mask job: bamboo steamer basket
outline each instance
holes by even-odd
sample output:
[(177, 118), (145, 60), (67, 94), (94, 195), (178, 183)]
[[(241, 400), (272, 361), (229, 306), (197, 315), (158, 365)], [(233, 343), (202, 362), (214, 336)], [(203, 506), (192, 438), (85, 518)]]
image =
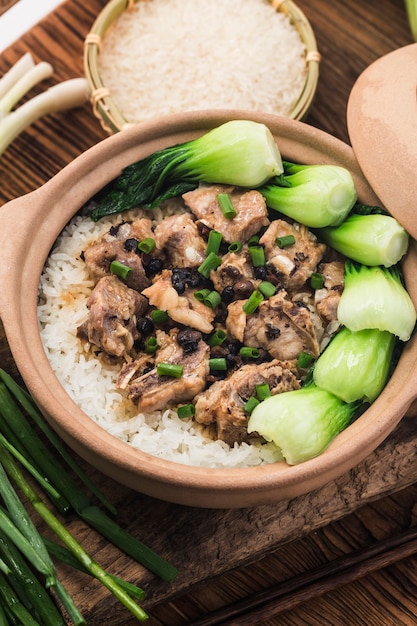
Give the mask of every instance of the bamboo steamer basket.
[[(88, 83), (90, 99), (95, 116), (99, 119), (104, 130), (110, 134), (121, 131), (131, 125), (114, 101), (100, 74), (99, 65), (100, 48), (106, 34), (120, 16), (126, 11), (132, 10), (135, 4), (144, 0), (111, 0), (98, 15), (85, 40), (84, 49), (84, 71)], [(287, 116), (291, 119), (301, 120), (305, 117), (312, 103), (317, 87), (319, 76), (320, 55), (318, 51), (315, 36), (309, 21), (304, 14), (292, 0), (270, 0), (275, 10), (288, 16), (298, 33), (305, 47), (306, 75), (304, 85), (298, 97)]]

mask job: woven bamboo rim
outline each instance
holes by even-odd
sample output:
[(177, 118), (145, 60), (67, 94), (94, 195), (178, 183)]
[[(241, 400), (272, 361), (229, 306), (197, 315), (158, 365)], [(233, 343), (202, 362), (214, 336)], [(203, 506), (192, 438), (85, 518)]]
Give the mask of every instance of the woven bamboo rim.
[[(131, 125), (115, 104), (109, 91), (103, 83), (98, 67), (98, 60), (101, 43), (108, 30), (125, 10), (131, 10), (138, 0), (111, 0), (99, 14), (85, 40), (84, 47), (84, 70), (89, 87), (90, 99), (94, 114), (99, 120), (104, 130), (110, 134), (118, 132)], [(317, 48), (315, 36), (311, 26), (305, 15), (292, 0), (269, 0), (276, 11), (281, 11), (287, 15), (298, 32), (306, 48), (306, 80), (301, 93), (287, 117), (294, 119), (304, 119), (312, 103), (316, 91), (319, 75), (319, 66), (321, 58)]]

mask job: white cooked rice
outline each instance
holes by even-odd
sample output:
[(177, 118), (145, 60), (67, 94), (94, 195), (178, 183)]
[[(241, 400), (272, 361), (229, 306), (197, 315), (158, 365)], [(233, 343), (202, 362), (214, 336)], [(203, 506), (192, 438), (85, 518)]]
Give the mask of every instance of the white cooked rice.
[(129, 122), (138, 122), (163, 114), (200, 109), (237, 108), (278, 114), (287, 116), (302, 92), (306, 77), (306, 50), (298, 32), (287, 15), (274, 9), (267, 0), (142, 0), (121, 15), (104, 38), (98, 60), (100, 74), (116, 105)]
[[(76, 336), (76, 329), (87, 317), (86, 303), (93, 286), (80, 255), (83, 250), (121, 218), (112, 217), (94, 224), (90, 218), (76, 216), (63, 232), (48, 259), (40, 282), (38, 313), (41, 336), (48, 359), (57, 377), (67, 392), (82, 410), (99, 425), (118, 438), (141, 450), (165, 459), (188, 465), (211, 467), (247, 467), (283, 460), (275, 444), (242, 444), (231, 447), (221, 441), (214, 441), (204, 436), (192, 419), (180, 420), (174, 410), (157, 411), (149, 415), (136, 414), (121, 392), (114, 387), (119, 368), (103, 364)], [(140, 212), (125, 214), (124, 219), (132, 219), (133, 215), (142, 216)], [(153, 212), (155, 219), (161, 219), (162, 213), (158, 210)], [(164, 216), (170, 211), (164, 210)]]

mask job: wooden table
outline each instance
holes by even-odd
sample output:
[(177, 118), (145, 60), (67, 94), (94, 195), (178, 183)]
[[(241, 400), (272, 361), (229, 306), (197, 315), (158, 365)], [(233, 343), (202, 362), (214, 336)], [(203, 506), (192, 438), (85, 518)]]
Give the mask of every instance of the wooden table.
[[(413, 507), (417, 494), (414, 484), (417, 468), (415, 419), (410, 416), (404, 418), (393, 434), (363, 463), (335, 482), (306, 496), (268, 506), (242, 510), (201, 510), (164, 503), (120, 487), (91, 468), (86, 468), (118, 507), (120, 523), (179, 568), (180, 573), (174, 584), (163, 583), (108, 545), (74, 517), (67, 521), (68, 526), (95, 557), (114, 572), (145, 588), (148, 596), (144, 604), (151, 614), (150, 624), (175, 626), (189, 623), (228, 603), (331, 560), (356, 548), (363, 548), (404, 529), (413, 522)], [(412, 41), (402, 0), (369, 0), (364, 3), (354, 0), (298, 0), (315, 31), (322, 58), (319, 88), (307, 122), (348, 142), (345, 118), (348, 95), (358, 75), (375, 59)], [(417, 562), (409, 558), (395, 566), (317, 598), (278, 617), (255, 622), (266, 625), (409, 624), (417, 623)], [(105, 133), (87, 105), (81, 109), (47, 117), (22, 134), (0, 159), (0, 204), (40, 186), (77, 155), (104, 137)], [(31, 51), (37, 60), (49, 60), (56, 72), (47, 85), (82, 74), (83, 40), (105, 0), (68, 0), (0, 56), (0, 75), (26, 51)], [(91, 626), (128, 626), (134, 623), (129, 614), (105, 591), (88, 578), (61, 567), (62, 577)], [(4, 337), (0, 334), (1, 366), (18, 377)]]

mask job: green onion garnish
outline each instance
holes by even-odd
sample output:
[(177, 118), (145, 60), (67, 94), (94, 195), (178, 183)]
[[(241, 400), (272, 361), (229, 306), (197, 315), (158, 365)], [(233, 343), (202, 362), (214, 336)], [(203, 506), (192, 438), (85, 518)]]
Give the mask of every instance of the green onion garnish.
[(149, 354), (152, 354), (157, 350), (158, 346), (156, 337), (150, 337), (146, 340), (145, 345), (145, 352)]
[(222, 357), (217, 357), (219, 358), (213, 358), (209, 359), (209, 366), (210, 370), (215, 370), (226, 371), (227, 369), (227, 363), (226, 358)]
[(256, 385), (256, 395), (259, 401), (262, 401), (271, 396), (270, 386), (266, 383), (262, 384), (260, 384)]
[(313, 359), (312, 355), (303, 351), (302, 351), (299, 356), (297, 360), (297, 367), (301, 369), (304, 369), (308, 367), (311, 363)]
[(194, 296), (198, 301), (203, 302), (204, 302), (205, 298), (210, 294), (210, 289), (206, 288), (204, 289), (199, 290), (195, 292), (194, 291)]
[(253, 396), (252, 395), (244, 405), (243, 407), (244, 411), (250, 414), (252, 413), (255, 408), (259, 403), (259, 400), (255, 397)]
[(214, 309), (220, 304), (221, 300), (221, 296), (217, 291), (213, 290), (214, 291), (210, 291), (208, 295), (206, 296), (204, 300), (204, 304), (205, 304), (211, 308)]
[(316, 290), (320, 289), (323, 287), (324, 281), (324, 277), (321, 273), (315, 272), (311, 275), (310, 281), (311, 287)]
[(110, 272), (123, 279), (126, 279), (132, 271), (132, 268), (127, 266), (116, 260), (115, 260), (110, 263)]
[(193, 417), (195, 414), (195, 405), (191, 403), (189, 404), (183, 405), (178, 407), (177, 410), (177, 414), (180, 419), (188, 418), (189, 417)]
[(248, 243), (249, 248), (250, 246), (257, 245), (259, 242), (259, 236), (255, 235), (253, 235), (249, 238)]
[(254, 358), (256, 359), (260, 357), (260, 352), (258, 348), (249, 347), (247, 346), (243, 346), (239, 351), (240, 356), (244, 357), (245, 358)]
[(221, 242), (222, 240), (222, 234), (219, 232), (215, 230), (211, 230), (209, 234), (207, 246), (206, 251), (206, 256), (207, 256), (212, 252), (217, 255), (219, 251)]
[(144, 239), (139, 242), (137, 247), (139, 251), (146, 253), (149, 253), (153, 251), (155, 247), (155, 240), (149, 237)]
[(183, 366), (179, 364), (176, 364), (161, 362), (157, 364), (157, 374), (161, 376), (167, 376), (177, 378), (181, 378), (183, 371)]
[(231, 252), (239, 252), (242, 248), (242, 243), (241, 243), (237, 241), (230, 243), (230, 245), (228, 247), (228, 251)]
[(206, 278), (209, 278), (211, 271), (216, 269), (220, 265), (222, 261), (220, 257), (216, 254), (211, 251), (205, 260), (204, 260), (198, 268), (199, 273)]
[(217, 199), (219, 203), (220, 207), (225, 218), (232, 219), (236, 217), (237, 213), (233, 205), (229, 194), (225, 193), (221, 193), (217, 195)]
[(265, 299), (260, 291), (256, 289), (252, 293), (249, 298), (245, 303), (242, 308), (245, 313), (250, 314), (257, 310), (259, 304)]
[(219, 329), (218, 328), (208, 340), (208, 345), (212, 347), (219, 345), (221, 345), (225, 340), (227, 336), (225, 332), (223, 330)]
[(169, 317), (166, 311), (163, 311), (159, 309), (156, 309), (151, 312), (151, 317), (153, 321), (156, 325), (162, 325), (166, 324), (169, 320)]
[(256, 267), (264, 266), (265, 264), (265, 254), (264, 249), (260, 244), (256, 244), (254, 245), (250, 245), (249, 247), (249, 251), (253, 266)]
[(267, 281), (263, 281), (258, 285), (258, 289), (262, 294), (263, 295), (268, 298), (272, 296), (276, 293), (276, 288), (271, 282)]
[(292, 235), (288, 235), (281, 237), (277, 237), (275, 241), (276, 245), (281, 248), (284, 248), (294, 244), (295, 242), (295, 237)]

